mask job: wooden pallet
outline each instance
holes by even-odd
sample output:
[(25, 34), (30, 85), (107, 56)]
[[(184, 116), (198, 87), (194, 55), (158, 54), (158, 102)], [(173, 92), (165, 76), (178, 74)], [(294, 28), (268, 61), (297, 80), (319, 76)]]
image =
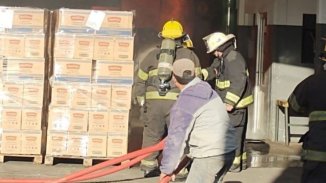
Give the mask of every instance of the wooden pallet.
[(43, 155), (37, 154), (39, 155), (34, 155), (18, 154), (0, 154), (0, 163), (4, 163), (5, 157), (11, 157), (26, 158), (33, 158), (33, 163), (36, 164), (42, 164), (43, 160)]
[[(102, 157), (87, 157), (71, 156), (63, 156), (46, 155), (44, 160), (44, 164), (47, 165), (53, 165), (55, 159), (79, 159), (83, 161), (83, 165), (87, 167), (89, 166), (93, 166), (95, 160), (96, 161), (105, 161), (114, 158)], [(130, 161), (125, 161), (121, 164), (128, 162)]]

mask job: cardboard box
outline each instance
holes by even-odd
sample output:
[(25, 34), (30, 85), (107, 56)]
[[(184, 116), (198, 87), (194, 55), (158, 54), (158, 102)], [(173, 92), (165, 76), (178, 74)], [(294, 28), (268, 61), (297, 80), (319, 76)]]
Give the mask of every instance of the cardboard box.
[(101, 110), (103, 111), (98, 110), (94, 110), (89, 112), (89, 120), (88, 131), (91, 132), (108, 132), (109, 122), (109, 111), (107, 110)]
[(52, 86), (51, 99), (51, 106), (58, 107), (66, 107), (70, 106), (72, 98), (72, 90), (71, 85), (64, 84), (62, 83), (54, 82)]
[(52, 86), (51, 106), (64, 107), (68, 107), (80, 109), (86, 109), (90, 108), (91, 104), (91, 86), (90, 84), (80, 83), (75, 83), (65, 84), (57, 82), (55, 82)]
[(113, 61), (109, 61), (97, 60), (95, 64), (93, 80), (97, 83), (114, 83), (114, 81), (117, 81), (122, 83), (125, 82), (124, 80), (130, 81), (132, 83), (134, 72), (134, 66), (133, 62), (123, 62), (121, 61), (117, 62)]
[(73, 30), (74, 29), (88, 29), (88, 27), (86, 27), (86, 23), (90, 14), (91, 10), (73, 9), (62, 8), (58, 10), (56, 10), (55, 14), (57, 17), (56, 29), (57, 31), (61, 30), (69, 32), (69, 29)]
[(99, 85), (93, 84), (92, 87), (91, 104), (91, 108), (100, 109), (106, 109), (110, 107), (111, 105), (111, 95), (112, 89), (111, 85), (108, 84), (104, 85)]
[(98, 35), (94, 37), (94, 44), (93, 59), (96, 60), (113, 60), (114, 58), (114, 53), (115, 41), (114, 37), (110, 36), (100, 36)]
[[(0, 78), (0, 91), (2, 95), (5, 95), (4, 90), (4, 85), (2, 80)], [(4, 97), (5, 96), (0, 97), (0, 104), (3, 105), (3, 101)], [(1, 62), (1, 61), (0, 60), (0, 62)]]
[(131, 105), (131, 100), (132, 86), (130, 85), (112, 85), (112, 92), (111, 107), (113, 108), (117, 108), (130, 109)]
[(72, 85), (73, 90), (71, 104), (70, 106), (73, 108), (82, 109), (89, 109), (91, 105), (91, 85), (85, 84), (75, 84), (77, 85)]
[(64, 59), (55, 59), (54, 62), (54, 71), (53, 76), (54, 74), (55, 81), (59, 81), (78, 82), (88, 82), (88, 84), (91, 80), (92, 72), (92, 61), (90, 60), (84, 60)]
[(106, 16), (105, 17), (102, 24), (101, 29), (110, 29), (114, 28), (123, 29), (132, 29), (133, 27), (133, 16), (134, 16), (133, 12), (129, 11), (105, 11)]
[(23, 92), (23, 84), (21, 83), (12, 83), (6, 82), (5, 84), (4, 82), (3, 92), (4, 92), (3, 105), (6, 106), (22, 106)]
[(42, 120), (42, 108), (23, 108), (22, 111), (22, 116), (21, 129), (24, 130), (41, 130)]
[(91, 59), (93, 58), (94, 46), (94, 37), (86, 34), (67, 34), (57, 33), (56, 35), (55, 33), (54, 53), (54, 57), (57, 58), (66, 58), (85, 59)]
[(25, 57), (32, 58), (44, 58), (45, 56), (45, 36), (44, 34), (41, 34), (37, 35), (26, 35), (25, 38), (25, 49), (24, 54), (25, 52)]
[(34, 107), (41, 107), (43, 106), (44, 90), (44, 83), (24, 83), (23, 94), (23, 106)]
[(74, 56), (74, 52), (75, 40), (73, 36), (71, 35), (69, 35), (57, 33), (55, 36), (53, 52), (54, 58), (73, 58)]
[(20, 7), (8, 7), (6, 8), (11, 9), (14, 11), (13, 22), (13, 28), (33, 28), (38, 32), (39, 32), (42, 30), (43, 33), (43, 30), (45, 22), (45, 10), (43, 9), (34, 8)]
[(2, 110), (2, 122), (1, 127), (5, 130), (9, 130), (7, 129), (14, 130), (20, 130), (21, 128), (21, 115), (22, 113), (21, 108), (12, 108), (4, 107)]
[(115, 132), (124, 133), (128, 133), (129, 119), (129, 110), (119, 109), (111, 109), (109, 112), (109, 125), (108, 132)]
[[(87, 26), (87, 21), (88, 21), (93, 10), (72, 9), (62, 8), (54, 12), (57, 18), (56, 29), (57, 32), (76, 33), (83, 33), (94, 34), (95, 29), (91, 28)], [(104, 11), (105, 15), (103, 21), (97, 23), (101, 23), (100, 30), (96, 32), (102, 34), (119, 35), (130, 35), (132, 31), (133, 23), (133, 12), (111, 11)]]
[(121, 61), (133, 61), (134, 43), (134, 37), (116, 37), (115, 41), (114, 54), (114, 60)]
[(5, 46), (5, 41), (4, 37), (5, 35), (4, 34), (0, 34), (0, 55), (4, 56), (5, 50), (6, 49)]
[(21, 152), (21, 135), (20, 131), (3, 131), (1, 141), (1, 153), (4, 154), (20, 154)]
[(94, 40), (93, 36), (85, 35), (77, 35), (75, 36), (74, 47), (74, 54), (73, 58), (80, 59), (92, 59), (93, 57), (94, 44)]
[(65, 155), (78, 156), (85, 156), (87, 155), (87, 151), (88, 137), (87, 133), (80, 133), (70, 132), (68, 133), (67, 144), (67, 150), (65, 154)]
[(21, 134), (21, 153), (24, 154), (41, 154), (42, 136), (42, 131), (22, 131)]
[(44, 58), (31, 59), (25, 58), (21, 58), (23, 59), (7, 59), (6, 61), (5, 70), (6, 68), (5, 75), (6, 79), (10, 81), (11, 80), (44, 80), (45, 68), (45, 62)]
[(68, 108), (50, 107), (49, 109), (48, 126), (48, 130), (61, 131), (67, 131), (70, 125), (70, 111)]
[(128, 144), (128, 136), (127, 134), (119, 133), (108, 133), (108, 137), (107, 152), (107, 157), (118, 157), (127, 154)]
[(68, 129), (68, 131), (75, 132), (85, 132), (87, 131), (88, 123), (88, 111), (84, 110), (77, 110), (71, 109), (70, 112), (70, 121)]
[(12, 34), (5, 34), (3, 35), (2, 35), (4, 43), (3, 46), (4, 46), (2, 50), (3, 54), (3, 56), (17, 58), (21, 58), (25, 56), (25, 52), (24, 54), (25, 48), (25, 39), (24, 35)]
[(67, 149), (67, 132), (60, 132), (52, 131), (48, 131), (47, 137), (46, 152), (47, 155), (63, 155), (66, 153)]
[(1, 34), (0, 37), (0, 51), (1, 55), (2, 55), (13, 58), (44, 58), (45, 54), (45, 35), (43, 34), (18, 34), (9, 33), (5, 34)]
[(87, 154), (88, 157), (106, 157), (107, 155), (106, 150), (107, 152), (107, 134), (105, 133), (89, 133), (88, 136)]

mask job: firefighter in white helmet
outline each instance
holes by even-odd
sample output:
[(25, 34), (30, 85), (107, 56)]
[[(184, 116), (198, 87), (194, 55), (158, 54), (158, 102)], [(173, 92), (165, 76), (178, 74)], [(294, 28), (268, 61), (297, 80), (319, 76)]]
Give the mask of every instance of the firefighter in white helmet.
[[(175, 20), (169, 20), (164, 25), (162, 30), (158, 35), (162, 40), (161, 46), (154, 49), (142, 60), (139, 61), (139, 67), (137, 75), (135, 79), (133, 90), (133, 95), (137, 98), (138, 104), (142, 106), (141, 118), (144, 122), (144, 126), (142, 147), (154, 145), (164, 138), (167, 132), (167, 127), (169, 123), (169, 113), (170, 109), (175, 102), (180, 91), (171, 80), (172, 76), (172, 65), (175, 59), (182, 58), (188, 58), (194, 61), (196, 68), (196, 75), (201, 75), (201, 69), (199, 60), (193, 49), (192, 42), (184, 31), (181, 23)], [(142, 159), (140, 167), (144, 172), (145, 177), (159, 176), (158, 159), (159, 153), (154, 153), (143, 160)], [(182, 176), (182, 171), (178, 176)]]
[[(326, 182), (326, 145), (325, 141), (326, 137), (326, 87), (326, 45), (324, 50), (319, 57), (320, 61), (318, 65), (320, 64), (322, 70), (316, 70), (316, 73), (306, 78), (297, 85), (291, 94), (288, 99), (289, 107), (289, 115), (309, 117), (309, 129), (307, 133), (302, 136), (299, 142), (302, 142), (302, 152), (303, 168), (302, 172), (301, 183), (317, 183)], [(326, 42), (326, 37), (322, 39)]]
[(221, 32), (215, 32), (203, 38), (207, 48), (207, 53), (215, 55), (215, 58), (209, 68), (202, 69), (204, 80), (215, 80), (215, 89), (224, 102), (230, 118), (231, 123), (235, 127), (237, 132), (236, 135), (238, 146), (233, 164), (230, 171), (235, 172), (239, 172), (244, 169), (246, 169), (247, 163), (246, 165), (247, 156), (245, 150), (245, 138), (247, 123), (247, 106), (253, 103), (253, 97), (249, 80), (249, 75), (247, 65), (243, 57), (236, 49), (236, 40), (234, 34), (229, 34), (227, 35)]

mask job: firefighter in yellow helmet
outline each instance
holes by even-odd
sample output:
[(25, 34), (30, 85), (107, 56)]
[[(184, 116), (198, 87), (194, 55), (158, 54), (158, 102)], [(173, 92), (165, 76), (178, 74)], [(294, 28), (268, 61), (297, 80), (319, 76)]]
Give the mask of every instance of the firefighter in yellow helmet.
[(243, 57), (236, 49), (236, 42), (235, 37), (232, 33), (227, 35), (221, 32), (215, 32), (203, 38), (204, 41), (207, 47), (207, 53), (215, 55), (215, 58), (210, 67), (203, 69), (202, 72), (205, 80), (215, 80), (215, 89), (222, 99), (228, 112), (232, 124), (236, 129), (236, 137), (238, 145), (236, 152), (236, 156), (230, 171), (235, 172), (239, 172), (244, 169), (246, 169), (246, 163), (247, 157), (244, 145), (247, 123), (247, 108), (253, 101), (253, 97), (249, 80), (249, 75), (246, 63)]
[[(199, 60), (193, 49), (192, 43), (189, 37), (184, 31), (181, 23), (175, 20), (169, 20), (164, 25), (161, 32), (157, 35), (162, 39), (161, 45), (155, 48), (147, 54), (143, 60), (139, 60), (139, 66), (133, 89), (133, 94), (136, 98), (138, 104), (142, 107), (141, 118), (144, 124), (142, 148), (153, 145), (157, 143), (165, 137), (167, 132), (167, 127), (169, 124), (169, 113), (170, 109), (176, 100), (180, 91), (171, 80), (172, 72), (172, 65), (175, 59), (188, 58), (194, 61), (196, 69), (196, 75), (201, 76), (201, 69)], [(145, 177), (159, 176), (158, 159), (159, 153), (154, 153), (141, 161), (140, 167), (144, 172)]]
[(158, 36), (162, 38), (167, 38), (171, 39), (176, 40), (176, 42), (180, 44), (184, 47), (191, 48), (193, 48), (193, 44), (188, 34), (185, 34), (183, 30), (183, 27), (180, 22), (174, 20), (170, 20), (165, 23), (162, 30), (159, 34)]
[(326, 46), (325, 49), (321, 54), (319, 58), (320, 60), (321, 70), (316, 70), (316, 73), (306, 78), (297, 85), (292, 93), (289, 97), (288, 101), (289, 105), (289, 114), (302, 116), (309, 117), (309, 129), (307, 133), (302, 136), (299, 142), (303, 143), (302, 147), (303, 149), (302, 156), (303, 164), (303, 168), (301, 180), (302, 183), (313, 183), (326, 182), (326, 145), (325, 141), (326, 137), (326, 67)]

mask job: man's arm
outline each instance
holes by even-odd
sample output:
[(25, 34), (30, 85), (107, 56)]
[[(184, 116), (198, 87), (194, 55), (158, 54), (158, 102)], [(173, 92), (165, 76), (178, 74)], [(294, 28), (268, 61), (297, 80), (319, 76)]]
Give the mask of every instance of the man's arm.
[(135, 78), (135, 80), (133, 88), (133, 96), (136, 100), (137, 104), (141, 106), (143, 105), (145, 101), (146, 83), (146, 82), (148, 78), (148, 73), (141, 68), (139, 68)]
[(297, 85), (294, 90), (291, 94), (288, 99), (289, 107), (289, 113), (290, 115), (299, 116), (308, 116), (308, 113), (306, 107), (307, 96), (309, 96), (305, 93), (307, 93), (307, 88), (308, 78), (304, 80)]
[(159, 49), (154, 49), (148, 53), (143, 59), (139, 61), (139, 66), (135, 76), (135, 79), (133, 89), (133, 98), (137, 100), (138, 105), (142, 106), (144, 104), (146, 89), (146, 83), (149, 77), (149, 69), (152, 64), (157, 63), (156, 56), (157, 50)]
[(167, 175), (171, 175), (175, 169), (176, 169), (184, 154), (184, 151), (186, 147), (186, 141), (188, 137), (189, 130), (189, 126), (193, 119), (193, 115), (186, 112), (180, 107), (176, 106), (177, 110), (171, 110), (171, 116), (170, 125), (168, 131), (168, 135), (166, 139), (165, 146), (163, 150), (163, 157), (161, 161), (161, 164), (160, 168), (161, 172)]
[(213, 80), (211, 79), (216, 79), (217, 75), (218, 75), (218, 71), (221, 63), (219, 59), (217, 58), (215, 58), (210, 66), (201, 70), (202, 76), (203, 76), (203, 80), (208, 81)]

